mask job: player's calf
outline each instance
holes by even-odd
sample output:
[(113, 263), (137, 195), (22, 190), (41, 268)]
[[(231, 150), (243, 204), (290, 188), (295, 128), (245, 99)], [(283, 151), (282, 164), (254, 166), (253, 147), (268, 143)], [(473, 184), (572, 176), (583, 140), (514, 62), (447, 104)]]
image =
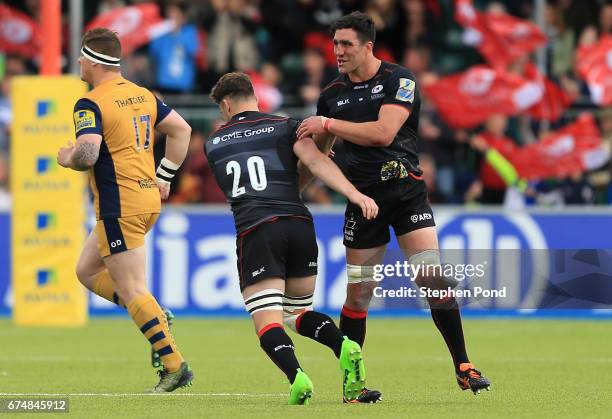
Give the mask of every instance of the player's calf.
[(312, 295), (299, 297), (287, 296), (283, 297), (283, 311), (285, 324), (301, 335), (312, 339), (330, 348), (339, 360), (343, 381), (343, 402), (348, 403), (373, 403), (382, 399), (380, 392), (366, 389), (365, 384), (366, 379), (364, 362), (359, 344), (347, 338), (342, 333), (328, 315), (312, 310)]
[(341, 349), (344, 336), (331, 318), (327, 315), (313, 310), (313, 294), (309, 294), (304, 296), (289, 296), (285, 295), (283, 298), (283, 322), (296, 333), (314, 340), (330, 348), (334, 353), (336, 357), (340, 356)]
[(347, 264), (347, 273), (348, 277), (347, 294), (346, 300), (341, 312), (339, 325), (343, 334), (347, 336), (352, 340), (363, 346), (365, 339), (368, 308), (373, 294), (373, 290), (377, 285), (373, 278), (373, 267)]
[[(163, 368), (163, 362), (160, 355), (158, 351), (152, 346), (151, 349), (151, 364), (153, 368)], [(164, 314), (169, 331), (173, 323), (173, 320), (175, 317), (171, 310), (165, 307), (161, 307)]]
[[(296, 357), (294, 344), (283, 328), (283, 294), (281, 290), (274, 288), (267, 288), (256, 291), (248, 287), (243, 290), (246, 309), (252, 317), (255, 325), (262, 349), (287, 377), (291, 385), (289, 404), (307, 404), (312, 394), (312, 384), (308, 378), (303, 372)], [(266, 283), (262, 281), (256, 289), (264, 287)], [(273, 284), (275, 280), (265, 280), (269, 284)]]

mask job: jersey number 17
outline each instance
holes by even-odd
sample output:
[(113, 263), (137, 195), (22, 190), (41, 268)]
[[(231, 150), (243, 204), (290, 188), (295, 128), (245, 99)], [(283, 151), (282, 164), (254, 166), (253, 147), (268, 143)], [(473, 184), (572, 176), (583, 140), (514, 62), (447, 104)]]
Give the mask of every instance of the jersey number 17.
[(147, 114), (148, 115), (133, 116), (133, 123), (135, 131), (136, 141), (136, 147), (137, 151), (141, 151), (140, 142), (140, 125), (145, 125), (145, 133), (144, 150), (148, 150), (150, 147), (151, 123), (151, 117)]

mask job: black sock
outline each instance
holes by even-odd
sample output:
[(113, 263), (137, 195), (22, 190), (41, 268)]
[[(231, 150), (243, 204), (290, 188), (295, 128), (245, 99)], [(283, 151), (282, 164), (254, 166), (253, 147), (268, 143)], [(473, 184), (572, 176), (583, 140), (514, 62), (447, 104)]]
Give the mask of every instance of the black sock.
[(298, 319), (296, 326), (297, 331), (301, 335), (312, 339), (332, 349), (337, 358), (339, 358), (344, 337), (342, 333), (328, 315), (314, 311), (305, 311)]
[(430, 298), (429, 301), (431, 309), (431, 315), (433, 320), (443, 337), (451, 354), (455, 368), (458, 372), (460, 364), (469, 362), (466, 350), (462, 326), (461, 318), (458, 306), (454, 298), (445, 301), (441, 301), (437, 299)]
[(344, 306), (341, 313), (339, 326), (342, 333), (352, 340), (358, 343), (362, 348), (365, 340), (366, 328), (367, 311), (356, 311), (348, 309)]
[(291, 383), (293, 383), (297, 374), (297, 369), (301, 367), (296, 357), (293, 343), (280, 324), (272, 324), (265, 327), (258, 333), (261, 347), (275, 363), (285, 374)]

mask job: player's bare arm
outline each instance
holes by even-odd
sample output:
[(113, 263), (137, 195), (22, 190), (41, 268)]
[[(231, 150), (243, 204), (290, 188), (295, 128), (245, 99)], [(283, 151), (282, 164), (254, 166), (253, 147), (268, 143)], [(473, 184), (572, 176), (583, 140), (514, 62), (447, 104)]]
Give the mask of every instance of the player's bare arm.
[(372, 219), (376, 217), (378, 213), (378, 207), (374, 200), (359, 192), (345, 177), (337, 166), (325, 155), (319, 150), (311, 138), (305, 138), (304, 140), (298, 141), (294, 144), (293, 150), (300, 160), (311, 172), (315, 176), (319, 178), (333, 189), (347, 197), (353, 203), (361, 208), (363, 215), (366, 219)]
[[(331, 150), (337, 138), (337, 137), (332, 135), (326, 134), (323, 134), (312, 137), (319, 150), (325, 155), (329, 155), (333, 152)], [(311, 183), (314, 178), (313, 174), (310, 171), (300, 160), (298, 163), (299, 186), (300, 194)]]
[(94, 166), (98, 159), (102, 136), (95, 134), (85, 134), (78, 137), (74, 146), (71, 141), (68, 141), (67, 146), (62, 147), (58, 150), (57, 161), (61, 166), (78, 171), (85, 171)]
[(157, 170), (157, 182), (160, 193), (162, 199), (167, 199), (169, 195), (171, 181), (176, 172), (183, 162), (187, 154), (192, 131), (190, 126), (176, 111), (172, 110), (164, 119), (157, 124), (156, 128), (161, 132), (167, 135), (166, 140), (165, 156)]
[(303, 121), (298, 130), (298, 137), (300, 140), (312, 135), (330, 134), (344, 139), (357, 145), (375, 147), (387, 147), (392, 143), (399, 130), (409, 117), (410, 111), (404, 107), (391, 104), (381, 106), (378, 119), (376, 121), (364, 122), (359, 123), (317, 116), (309, 117)]

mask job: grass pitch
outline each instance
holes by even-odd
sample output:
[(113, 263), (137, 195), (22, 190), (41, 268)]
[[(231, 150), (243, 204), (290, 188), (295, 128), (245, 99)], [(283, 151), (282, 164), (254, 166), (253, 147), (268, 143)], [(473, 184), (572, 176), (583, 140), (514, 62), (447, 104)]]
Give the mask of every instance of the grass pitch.
[(301, 364), (314, 382), (315, 390), (310, 406), (286, 406), (288, 389), (285, 378), (261, 350), (249, 319), (177, 319), (173, 328), (176, 341), (197, 375), (193, 386), (168, 395), (142, 395), (158, 381), (149, 363), (149, 348), (144, 338), (128, 318), (93, 319), (87, 327), (79, 329), (15, 328), (8, 319), (0, 319), (0, 398), (12, 395), (69, 395), (71, 412), (53, 417), (126, 418), (150, 417), (279, 418), (446, 417), (492, 418), (501, 417), (610, 417), (612, 384), (612, 323), (608, 321), (463, 319), (470, 358), (493, 383), (491, 391), (475, 396), (469, 391), (461, 392), (455, 382), (452, 365), (446, 346), (429, 318), (370, 319), (364, 353), (369, 387), (383, 391), (384, 402), (374, 405), (345, 405), (341, 403), (341, 378), (337, 362), (330, 350), (300, 336), (292, 335)]

